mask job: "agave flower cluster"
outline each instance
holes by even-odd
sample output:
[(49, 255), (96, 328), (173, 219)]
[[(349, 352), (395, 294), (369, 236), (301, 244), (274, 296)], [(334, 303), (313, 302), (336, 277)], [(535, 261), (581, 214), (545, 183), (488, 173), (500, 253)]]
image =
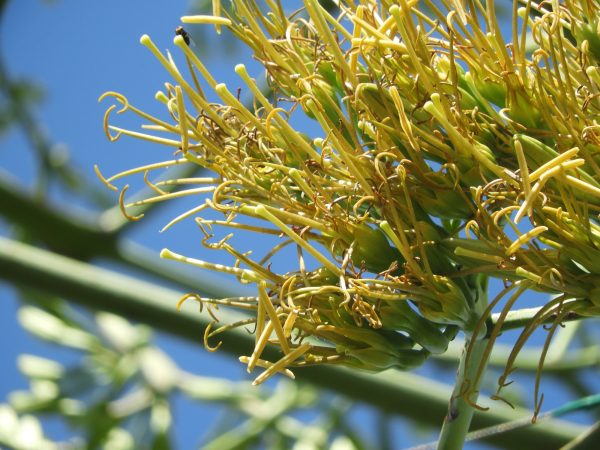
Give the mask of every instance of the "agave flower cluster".
[[(194, 165), (212, 172), (212, 178), (188, 178), (149, 183), (156, 195), (127, 205), (121, 192), (122, 212), (138, 205), (184, 196), (198, 197), (198, 206), (173, 220), (194, 217), (204, 234), (204, 246), (231, 254), (231, 266), (219, 265), (164, 250), (162, 256), (237, 276), (240, 282), (256, 284), (257, 297), (229, 299), (196, 298), (205, 304), (236, 306), (253, 312), (251, 319), (207, 331), (206, 340), (230, 326), (255, 325), (256, 343), (253, 353), (240, 358), (249, 368), (264, 367), (256, 383), (291, 366), (333, 362), (373, 370), (415, 368), (431, 354), (442, 353), (458, 330), (494, 336), (500, 332), (503, 318), (527, 288), (555, 294), (523, 332), (521, 342), (541, 323), (573, 313), (588, 315), (600, 314), (600, 126), (597, 121), (600, 104), (600, 35), (597, 3), (586, 0), (514, 3), (511, 44), (504, 40), (491, 2), (449, 0), (341, 1), (334, 17), (315, 0), (304, 0), (302, 9), (288, 16), (279, 0), (266, 0), (267, 11), (248, 0), (233, 0), (227, 11), (215, 3), (215, 15), (182, 17), (184, 23), (210, 24), (226, 29), (252, 50), (255, 59), (263, 65), (271, 96), (264, 93), (242, 64), (236, 67), (242, 91), (253, 95), (253, 104), (247, 107), (229, 87), (216, 82), (180, 33), (174, 40), (192, 71), (187, 75), (145, 35), (141, 40), (175, 80), (155, 97), (167, 107), (164, 121), (138, 110), (122, 94), (105, 93), (146, 122), (141, 133), (108, 124), (115, 103), (106, 112), (105, 129), (111, 141), (124, 134), (165, 145), (165, 161), (133, 169), (103, 180), (108, 184), (126, 175), (147, 175), (175, 165)], [(261, 260), (230, 244), (231, 231), (271, 235), (274, 248)], [(300, 113), (314, 119), (323, 131), (310, 137), (292, 128), (289, 118)], [(297, 256), (297, 269), (286, 273), (269, 261), (289, 245)], [(506, 287), (488, 306), (485, 293), (487, 276), (503, 279)], [(493, 330), (483, 322), (501, 298), (507, 302)], [(282, 359), (268, 362), (260, 358), (267, 342), (281, 347)], [(222, 221), (203, 218), (203, 210), (222, 212)], [(169, 183), (182, 187), (174, 193), (162, 189)], [(226, 231), (223, 239), (214, 236), (220, 228)]]

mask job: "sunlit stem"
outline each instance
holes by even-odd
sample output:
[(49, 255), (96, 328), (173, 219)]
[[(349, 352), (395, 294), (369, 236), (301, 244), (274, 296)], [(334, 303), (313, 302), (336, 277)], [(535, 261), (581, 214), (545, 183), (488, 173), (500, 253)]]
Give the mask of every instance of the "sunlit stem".
[[(489, 338), (480, 336), (466, 335), (463, 351), (460, 361), (454, 388), (449, 404), (448, 411), (443, 424), (437, 450), (456, 450), (462, 448), (471, 423), (475, 408), (482, 409), (476, 405), (479, 393), (479, 386), (483, 377), (481, 376), (487, 365), (489, 355), (485, 354)], [(481, 316), (486, 310), (487, 306), (486, 293), (482, 292), (475, 305), (474, 314)]]
[(251, 270), (211, 263), (204, 261), (184, 256), (173, 252), (167, 249), (163, 249), (160, 253), (161, 258), (182, 262), (201, 268), (235, 275), (240, 277), (244, 280), (258, 282), (261, 280), (260, 276), (255, 272)]

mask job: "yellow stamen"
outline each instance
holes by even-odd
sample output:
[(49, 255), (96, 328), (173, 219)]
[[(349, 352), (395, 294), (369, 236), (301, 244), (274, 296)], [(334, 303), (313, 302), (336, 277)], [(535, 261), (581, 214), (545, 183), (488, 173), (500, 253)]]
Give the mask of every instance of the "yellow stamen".
[(152, 181), (148, 179), (149, 172), (147, 170), (144, 174), (143, 179), (145, 183), (148, 187), (159, 195), (166, 195), (167, 193), (155, 185)]
[(94, 170), (99, 179), (109, 188), (114, 191), (118, 191), (118, 188), (110, 183), (102, 174), (97, 164), (94, 165)]
[(267, 380), (271, 376), (275, 373), (278, 372), (287, 366), (291, 364), (311, 349), (312, 347), (309, 343), (303, 344), (286, 355), (266, 370), (255, 379), (252, 384), (255, 386), (260, 384)]
[(519, 248), (527, 243), (533, 239), (537, 236), (548, 230), (548, 227), (544, 226), (539, 226), (530, 230), (522, 235), (517, 239), (506, 249), (505, 254), (509, 256), (516, 252)]
[(173, 219), (163, 227), (160, 231), (161, 233), (167, 230), (175, 224), (195, 214), (200, 212), (210, 206), (207, 202), (201, 205), (191, 209), (182, 214), (181, 214)]
[(160, 258), (168, 259), (190, 264), (197, 267), (230, 274), (240, 277), (242, 280), (259, 282), (260, 278), (257, 273), (251, 270), (211, 263), (204, 261), (184, 256), (173, 252), (166, 248), (160, 251)]
[(259, 297), (259, 302), (261, 302), (263, 307), (278, 338), (280, 346), (285, 354), (289, 353), (290, 349), (283, 329), (276, 311), (268, 295), (266, 288), (266, 283), (261, 281), (258, 285)]
[[(273, 366), (273, 363), (262, 359), (257, 359), (254, 365), (263, 368), (269, 368)], [(284, 375), (293, 380), (295, 379), (295, 376), (291, 370), (287, 369), (281, 369), (277, 372)], [(247, 365), (250, 359), (250, 358), (246, 356), (240, 356), (239, 361)]]
[(300, 237), (295, 231), (291, 229), (284, 223), (268, 211), (262, 204), (254, 208), (255, 213), (274, 224), (299, 245), (307, 251), (333, 273), (339, 275), (341, 272), (339, 267), (338, 267), (329, 260), (321, 253), (312, 246), (305, 240)]
[(204, 345), (207, 350), (211, 352), (216, 352), (221, 346), (223, 341), (219, 341), (216, 346), (210, 346), (208, 342), (214, 323), (215, 322), (210, 322), (205, 329), (204, 336)]
[(283, 326), (284, 336), (287, 338), (289, 338), (293, 329), (296, 320), (298, 316), (298, 311), (297, 309), (293, 309), (288, 315), (288, 316), (285, 321)]
[(546, 172), (553, 168), (570, 159), (574, 156), (579, 152), (579, 147), (575, 147), (565, 152), (560, 154), (551, 160), (541, 166), (533, 172), (530, 173), (529, 178), (530, 182), (534, 182), (542, 175)]
[(176, 94), (177, 112), (179, 123), (179, 129), (181, 136), (181, 149), (184, 155), (188, 152), (188, 140), (187, 119), (187, 115), (181, 87), (177, 86), (175, 89)]
[(146, 204), (155, 203), (172, 199), (177, 198), (204, 193), (213, 192), (216, 188), (212, 186), (205, 187), (190, 189), (169, 193), (165, 193), (156, 197), (152, 197), (130, 203), (126, 205), (128, 207), (145, 205)]
[(137, 221), (144, 217), (143, 213), (136, 216), (133, 216), (127, 213), (125, 203), (124, 205), (124, 200), (125, 194), (129, 187), (129, 185), (125, 185), (121, 191), (119, 195), (119, 206), (120, 210), (124, 217), (131, 221)]
[(582, 180), (577, 178), (570, 175), (566, 175), (566, 181), (573, 186), (583, 191), (596, 197), (600, 198), (600, 188), (594, 186)]
[(210, 73), (196, 55), (190, 48), (183, 37), (178, 34), (174, 39), (174, 44), (181, 48), (184, 53), (198, 70), (206, 80), (210, 86), (214, 89), (217, 83)]
[(179, 19), (184, 23), (195, 24), (206, 24), (215, 25), (216, 27), (225, 26), (231, 26), (232, 24), (231, 20), (227, 18), (207, 15), (195, 15), (191, 16), (183, 16)]
[(109, 129), (117, 132), (117, 134), (110, 140), (114, 141), (118, 139), (122, 133), (123, 134), (136, 138), (152, 142), (163, 145), (179, 148), (181, 144), (180, 141), (177, 141), (147, 134), (132, 131), (113, 126), (108, 126)]

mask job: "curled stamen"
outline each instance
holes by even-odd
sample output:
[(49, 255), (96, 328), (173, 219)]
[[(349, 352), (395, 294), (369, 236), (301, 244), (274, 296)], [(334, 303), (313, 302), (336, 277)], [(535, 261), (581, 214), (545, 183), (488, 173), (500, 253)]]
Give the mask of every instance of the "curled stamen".
[[(102, 101), (108, 97), (113, 97), (123, 106), (115, 113), (120, 114), (127, 111), (130, 108), (128, 100), (125, 96), (116, 92), (110, 91), (106, 92), (99, 97), (98, 102)], [(109, 119), (110, 113), (118, 106), (113, 104), (106, 111), (103, 118), (103, 125), (105, 134), (111, 143), (118, 139), (122, 133), (120, 132), (113, 136), (110, 132)]]
[(146, 185), (159, 195), (165, 195), (168, 193), (161, 189), (156, 185), (149, 180), (148, 177), (149, 172), (145, 170), (144, 174), (143, 179)]
[(538, 226), (523, 234), (510, 245), (506, 250), (505, 255), (509, 256), (516, 252), (519, 248), (527, 243), (539, 235), (547, 231), (549, 227), (543, 226)]
[(123, 95), (119, 93), (112, 91), (108, 91), (103, 94), (99, 97), (98, 102), (102, 102), (105, 98), (109, 97), (113, 97), (123, 105), (121, 109), (116, 112), (117, 114), (121, 114), (129, 109), (129, 103), (127, 98)]
[(216, 346), (212, 347), (209, 345), (208, 340), (211, 336), (211, 332), (214, 325), (214, 322), (210, 322), (205, 329), (204, 336), (204, 345), (207, 350), (211, 352), (216, 352), (221, 346), (223, 342), (219, 341)]
[(96, 164), (95, 163), (94, 168), (95, 173), (100, 180), (110, 189), (114, 191), (118, 191), (118, 188), (109, 182), (103, 175), (100, 170), (98, 165)]
[(130, 215), (126, 210), (126, 206), (124, 202), (124, 200), (125, 194), (129, 187), (129, 185), (125, 185), (121, 191), (119, 195), (119, 206), (120, 210), (124, 217), (131, 221), (137, 221), (144, 217), (144, 214), (142, 213), (136, 216)]
[(199, 312), (202, 312), (204, 304), (203, 303), (202, 299), (198, 294), (194, 293), (188, 293), (181, 297), (181, 299), (177, 302), (176, 307), (177, 311), (180, 311), (184, 303), (190, 298), (198, 302), (199, 306)]
[(114, 136), (110, 133), (111, 127), (109, 124), (109, 118), (110, 114), (116, 107), (116, 105), (111, 105), (106, 111), (103, 118), (103, 126), (105, 134), (110, 142), (114, 142), (118, 140), (122, 133), (121, 131), (118, 131)]
[(265, 120), (265, 129), (266, 135), (270, 137), (272, 139), (274, 139), (274, 135), (272, 131), (271, 132), (272, 125), (273, 127), (272, 123), (275, 117), (277, 117), (280, 112), (282, 112), (287, 115), (288, 113), (285, 109), (281, 108), (273, 108), (268, 114)]

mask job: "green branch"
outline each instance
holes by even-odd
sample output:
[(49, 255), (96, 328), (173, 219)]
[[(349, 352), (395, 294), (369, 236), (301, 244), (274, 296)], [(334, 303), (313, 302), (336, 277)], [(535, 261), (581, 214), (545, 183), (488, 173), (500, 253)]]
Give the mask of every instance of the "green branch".
[[(24, 287), (64, 297), (90, 308), (109, 311), (146, 324), (200, 344), (204, 329), (211, 320), (208, 316), (189, 311), (176, 312), (174, 305), (180, 297), (181, 293), (100, 268), (37, 248), (0, 237), (0, 278)], [(451, 391), (450, 387), (413, 374), (400, 372), (388, 372), (376, 375), (333, 366), (316, 366), (296, 370), (297, 378), (337, 392), (357, 401), (367, 403), (381, 410), (405, 415), (423, 423), (435, 426), (440, 423), (446, 412), (448, 398)], [(509, 445), (513, 448), (557, 448), (576, 437), (584, 429), (580, 426), (561, 421), (555, 421), (496, 436), (489, 442), (499, 445)], [(520, 409), (513, 410), (495, 401), (491, 410), (484, 413), (476, 411), (473, 420), (473, 428), (482, 428), (533, 415), (530, 410)], [(223, 338), (222, 350), (236, 355), (249, 354), (254, 345), (254, 338), (242, 329), (229, 331)], [(268, 358), (276, 358), (281, 355), (271, 347), (264, 355)], [(228, 311), (219, 311), (225, 321), (235, 320)]]
[[(527, 308), (509, 311), (502, 325), (502, 330), (505, 331), (524, 327), (529, 324), (534, 317), (542, 308), (540, 307), (536, 307), (534, 308)], [(566, 322), (580, 320), (586, 317), (571, 312), (562, 318), (562, 322)], [(549, 324), (553, 323), (557, 318), (557, 314), (551, 314), (543, 323)], [(492, 315), (492, 322), (496, 323), (500, 314), (498, 313)]]
[(23, 229), (28, 235), (42, 242), (54, 251), (68, 255), (78, 259), (87, 259), (96, 255), (106, 255), (108, 250), (115, 248), (117, 236), (113, 234), (108, 233), (95, 224), (89, 217), (59, 208), (54, 205), (34, 199), (18, 181), (12, 178), (5, 172), (0, 172), (0, 214), (10, 222), (14, 223)]
[[(544, 365), (544, 373), (556, 373), (572, 371), (594, 366), (600, 363), (600, 346), (596, 345), (592, 345), (581, 348), (570, 349), (568, 353), (562, 357), (558, 358), (546, 358)], [(520, 350), (515, 363), (520, 371), (537, 371), (539, 367), (539, 356), (542, 349), (539, 347), (527, 347)], [(502, 368), (505, 367), (508, 358), (512, 351), (512, 346), (496, 343), (490, 356), (488, 365)], [(463, 348), (459, 343), (451, 342), (447, 351), (440, 355), (435, 355), (434, 358), (445, 365), (454, 364), (460, 358)]]
[(31, 237), (42, 242), (53, 251), (80, 260), (88, 260), (94, 257), (106, 257), (118, 262), (143, 271), (183, 288), (199, 292), (206, 296), (221, 297), (240, 295), (240, 289), (223, 284), (217, 284), (213, 273), (208, 276), (188, 268), (175, 267), (158, 259), (157, 253), (152, 253), (145, 248), (121, 238), (119, 232), (123, 227), (117, 227), (118, 221), (112, 220), (91, 220), (88, 215), (74, 213), (48, 202), (39, 202), (26, 193), (16, 180), (10, 180), (8, 174), (0, 172), (0, 215), (19, 226)]

